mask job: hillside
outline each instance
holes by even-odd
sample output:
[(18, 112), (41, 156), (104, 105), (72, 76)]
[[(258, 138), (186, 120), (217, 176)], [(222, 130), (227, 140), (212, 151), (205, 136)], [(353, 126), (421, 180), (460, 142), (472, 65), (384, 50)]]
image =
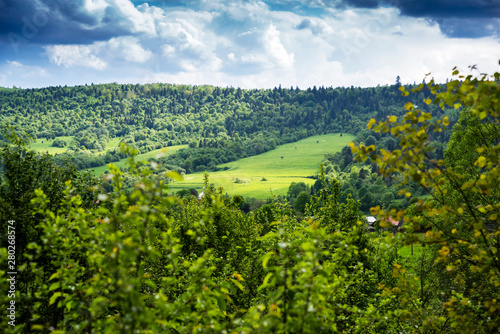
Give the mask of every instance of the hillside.
[[(2, 255), (13, 271), (1, 287), (10, 293), (0, 296), (1, 302), (12, 306), (3, 309), (2, 328), (7, 328), (14, 305), (19, 305), (15, 318), (26, 332), (77, 329), (88, 332), (206, 332), (232, 332), (295, 333), (349, 332), (388, 333), (405, 332), (496, 333), (500, 323), (498, 304), (500, 279), (498, 251), (500, 230), (498, 82), (466, 82), (454, 93), (437, 93), (437, 103), (447, 99), (464, 105), (441, 162), (433, 158), (430, 138), (434, 132), (447, 132), (451, 126), (449, 115), (438, 119), (410, 106), (404, 118), (393, 117), (376, 123), (371, 133), (360, 132), (354, 140), (362, 143), (342, 147), (355, 136), (335, 134), (313, 136), (258, 155), (215, 166), (226, 171), (215, 172), (213, 182), (204, 184), (204, 196), (197, 201), (188, 190), (176, 196), (169, 194), (168, 178), (179, 178), (173, 171), (155, 175), (158, 163), (147, 166), (130, 165), (127, 173), (113, 172), (102, 181), (90, 174), (78, 172), (72, 165), (57, 166), (50, 155), (31, 151), (10, 127), (6, 127), (15, 142), (0, 149), (4, 172), (0, 174), (0, 216), (9, 238), (2, 238)], [(291, 202), (276, 198), (248, 212), (248, 205), (240, 196), (228, 196), (213, 185), (226, 182), (250, 191), (258, 183), (272, 184), (281, 178), (307, 176), (327, 152), (329, 162), (312, 189), (294, 183), (295, 198)], [(406, 188), (404, 195), (417, 203), (402, 211), (373, 207), (370, 212), (377, 217), (372, 232), (368, 229), (362, 203), (341, 193), (344, 186), (360, 187), (357, 196), (380, 198), (386, 181)], [(410, 181), (432, 195), (422, 201), (408, 187)], [(394, 135), (393, 141), (375, 136), (385, 131)], [(377, 151), (372, 142), (393, 150)], [(199, 173), (187, 177), (195, 183)], [(334, 173), (341, 180), (325, 177)]]
[[(241, 195), (245, 197), (249, 197), (266, 199), (274, 195), (286, 195), (288, 188), (292, 182), (304, 182), (311, 185), (316, 181), (309, 176), (317, 175), (319, 166), (323, 159), (325, 154), (332, 154), (337, 152), (356, 137), (346, 134), (342, 136), (338, 134), (333, 134), (314, 136), (292, 143), (282, 145), (271, 151), (255, 156), (245, 158), (217, 166), (222, 170), (209, 173), (210, 182), (216, 187), (222, 187), (231, 195)], [(170, 186), (171, 190), (176, 191), (182, 189), (196, 188), (200, 193), (203, 189), (203, 172), (199, 172), (192, 174), (188, 174), (183, 182), (176, 182)]]
[[(365, 88), (335, 88), (315, 87), (304, 90), (297, 88), (282, 88), (250, 90), (229, 87), (197, 86), (160, 84), (132, 85), (107, 84), (73, 87), (51, 87), (40, 89), (0, 89), (0, 120), (28, 133), (36, 139), (30, 146), (35, 150), (53, 155), (53, 161), (62, 166), (68, 159), (80, 170), (91, 169), (98, 175), (106, 170), (109, 162), (124, 167), (126, 155), (118, 148), (122, 142), (137, 149), (141, 157), (156, 159), (156, 151), (167, 147), (168, 154), (157, 160), (162, 168), (154, 171), (159, 175), (171, 170), (186, 175), (184, 183), (175, 183), (172, 190), (191, 189), (202, 190), (202, 173), (209, 172), (211, 181), (229, 193), (259, 198), (267, 198), (272, 194), (285, 195), (291, 182), (303, 181), (309, 186), (313, 181), (305, 176), (315, 175), (325, 153), (328, 177), (336, 177), (341, 181), (343, 190), (362, 202), (362, 208), (366, 213), (372, 204), (401, 209), (409, 204), (398, 192), (390, 178), (381, 178), (369, 160), (364, 164), (355, 163), (345, 141), (333, 150), (327, 148), (313, 157), (305, 153), (294, 157), (286, 150), (302, 140), (320, 135), (330, 135), (342, 133), (357, 143), (377, 144), (378, 148), (393, 149), (398, 144), (386, 134), (366, 130), (366, 124), (370, 118), (382, 119), (389, 114), (402, 115), (405, 109), (401, 107), (409, 101), (420, 101), (431, 93), (425, 86), (416, 94), (402, 96), (399, 85)], [(430, 139), (436, 148), (435, 157), (441, 158), (450, 132), (434, 133)], [(433, 118), (448, 114), (453, 125), (457, 116), (432, 104), (419, 103)], [(291, 170), (276, 166), (255, 167), (255, 163), (266, 157), (287, 165)], [(133, 186), (135, 178), (127, 178), (127, 186)], [(306, 167), (301, 165), (302, 160), (312, 164)], [(424, 195), (415, 188), (414, 194)]]
[[(367, 121), (372, 117), (380, 119), (390, 114), (402, 115), (404, 109), (400, 107), (408, 100), (420, 101), (426, 95), (425, 91), (411, 97), (402, 97), (397, 85), (369, 88), (335, 88), (315, 87), (304, 90), (297, 88), (282, 88), (250, 90), (229, 87), (197, 86), (162, 84), (134, 85), (107, 84), (101, 85), (32, 89), (0, 90), (0, 122), (10, 124), (29, 133), (37, 139), (47, 140), (57, 138), (66, 138), (67, 152), (62, 157), (73, 157), (79, 169), (102, 166), (109, 162), (119, 160), (115, 152), (106, 153), (121, 140), (145, 153), (166, 146), (189, 145), (189, 148), (172, 156), (170, 163), (183, 169), (188, 173), (207, 170), (215, 171), (217, 165), (266, 152), (286, 143), (294, 142), (314, 135), (344, 132), (355, 134), (364, 129)], [(423, 105), (424, 109), (437, 116), (443, 112), (434, 105)], [(104, 156), (96, 157), (101, 152)]]

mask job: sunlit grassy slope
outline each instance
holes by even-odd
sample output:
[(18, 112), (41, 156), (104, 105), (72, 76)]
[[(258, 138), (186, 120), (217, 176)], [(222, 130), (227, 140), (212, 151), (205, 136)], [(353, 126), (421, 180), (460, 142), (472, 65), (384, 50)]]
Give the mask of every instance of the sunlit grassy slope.
[[(172, 146), (160, 149), (155, 150), (142, 154), (136, 155), (136, 161), (142, 161), (144, 160), (149, 161), (149, 159), (154, 158), (165, 149), (164, 156), (167, 156), (172, 154), (183, 148), (187, 147), (187, 145), (175, 145), (177, 146)], [(94, 175), (100, 175), (104, 173), (108, 169), (107, 165), (93, 168), (92, 168)], [(118, 167), (122, 168), (127, 166), (127, 159), (120, 159), (122, 160), (113, 163)]]
[[(57, 147), (51, 147), (55, 139), (62, 139), (66, 141), (69, 146), (74, 136), (61, 136), (51, 140), (47, 140), (46, 138), (42, 138), (36, 139), (36, 141), (30, 144), (30, 148), (38, 152), (47, 152), (50, 154), (63, 153), (67, 151), (68, 147), (59, 148)], [(106, 144), (105, 150), (107, 150), (118, 147), (122, 139), (118, 137), (117, 138), (113, 138), (109, 140)], [(103, 152), (99, 152), (101, 153), (96, 154), (103, 154)]]
[[(245, 197), (266, 198), (270, 197), (272, 193), (278, 195), (285, 195), (291, 182), (304, 182), (312, 185), (316, 180), (306, 177), (314, 175), (318, 172), (319, 165), (323, 159), (325, 154), (338, 152), (356, 137), (352, 135), (328, 134), (310, 137), (297, 142), (283, 145), (273, 150), (260, 155), (247, 158), (217, 166), (221, 168), (228, 167), (228, 170), (209, 173), (210, 182), (217, 187), (223, 187), (225, 191), (231, 195), (239, 194)], [(201, 192), (203, 185), (203, 173), (187, 174), (185, 180), (181, 182), (176, 182), (170, 187), (171, 191), (175, 192), (181, 189), (194, 188)]]
[[(67, 147), (60, 148), (58, 147), (52, 147), (52, 144), (54, 140), (48, 140), (45, 138), (39, 138), (34, 142), (30, 144), (31, 149), (36, 151), (39, 152), (47, 152), (52, 155), (56, 154), (57, 153), (63, 153), (67, 151)], [(60, 137), (55, 138), (57, 139), (61, 139), (65, 140), (68, 144), (70, 143), (73, 137), (71, 136), (62, 136)]]
[[(69, 149), (67, 147), (61, 148), (56, 147), (52, 147), (53, 140), (48, 140), (45, 138), (41, 138), (30, 144), (31, 149), (40, 152), (47, 152), (52, 155), (65, 152)], [(178, 151), (179, 149), (187, 147), (187, 145), (177, 145), (173, 146), (155, 150), (142, 154), (136, 155), (136, 160), (140, 161), (144, 160), (149, 161), (149, 159), (156, 157), (163, 149), (165, 149), (164, 155), (169, 155), (174, 153)], [(107, 150), (119, 147), (122, 138), (111, 138), (106, 144), (105, 151), (95, 153), (95, 155), (104, 155)], [(97, 168), (92, 168), (94, 175), (101, 175), (108, 169), (107, 165), (96, 167)], [(113, 163), (121, 168), (125, 167), (127, 159), (122, 159), (119, 161)], [(65, 140), (69, 144), (73, 138), (72, 136), (62, 136), (55, 139), (61, 139)]]

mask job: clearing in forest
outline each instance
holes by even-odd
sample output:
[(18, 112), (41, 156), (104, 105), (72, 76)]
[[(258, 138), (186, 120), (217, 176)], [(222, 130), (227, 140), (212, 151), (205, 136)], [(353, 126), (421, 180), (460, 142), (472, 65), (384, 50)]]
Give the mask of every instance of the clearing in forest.
[[(230, 195), (239, 195), (263, 199), (271, 197), (271, 194), (280, 195), (286, 195), (289, 185), (293, 182), (304, 182), (311, 185), (316, 181), (308, 176), (316, 175), (320, 164), (324, 158), (324, 154), (332, 154), (339, 151), (356, 137), (352, 135), (335, 133), (331, 134), (313, 136), (294, 143), (282, 145), (271, 151), (256, 156), (244, 158), (236, 161), (217, 166), (228, 170), (209, 172), (209, 181), (217, 187), (222, 187)], [(181, 182), (176, 181), (170, 185), (170, 190), (176, 192), (182, 189), (196, 188), (201, 193), (203, 186), (203, 172), (186, 175), (185, 180)]]

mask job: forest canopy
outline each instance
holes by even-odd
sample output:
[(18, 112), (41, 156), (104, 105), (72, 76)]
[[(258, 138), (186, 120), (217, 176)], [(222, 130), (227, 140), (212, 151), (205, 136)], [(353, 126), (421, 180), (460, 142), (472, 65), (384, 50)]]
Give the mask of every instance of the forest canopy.
[[(327, 166), (322, 165), (312, 195), (300, 184), (294, 184), (290, 191), (299, 201), (294, 204), (305, 212), (297, 216), (289, 202), (276, 200), (248, 214), (240, 209), (241, 197), (227, 197), (222, 189), (215, 190), (206, 174), (204, 196), (168, 196), (168, 184), (154, 172), (158, 164), (136, 162), (137, 149), (123, 144), (120, 153), (130, 157), (128, 173), (136, 180), (131, 190), (124, 186), (127, 174), (112, 164), (105, 179), (110, 189), (103, 191), (100, 180), (76, 170), (71, 164), (59, 167), (47, 155), (28, 151), (28, 138), (11, 126), (6, 127), (3, 137), (7, 141), (0, 153), (3, 168), (0, 201), (2, 231), (16, 231), (2, 234), (0, 253), (3, 262), (16, 261), (15, 318), (10, 318), (7, 308), (2, 308), (1, 326), (6, 332), (111, 333), (119, 332), (160, 333), (214, 332), (219, 333), (332, 333), (343, 332), (398, 333), (402, 332), (489, 333), (497, 331), (500, 325), (500, 214), (499, 124), (500, 73), (476, 77), (453, 72), (456, 78), (445, 85), (430, 84), (396, 90), (404, 95), (426, 92), (431, 95), (417, 104), (405, 100), (403, 114), (387, 115), (366, 121), (371, 132), (361, 143), (350, 145), (350, 152), (356, 160), (372, 162), (377, 173), (401, 185), (400, 194), (411, 199), (416, 188), (428, 193), (428, 198), (419, 198), (406, 210), (370, 209), (378, 220), (376, 231), (370, 233), (359, 202), (343, 194), (341, 181), (327, 177)], [(460, 115), (442, 157), (433, 155), (432, 139), (452, 126), (446, 108), (459, 109)], [(384, 148), (377, 149), (379, 132), (395, 141), (384, 140)], [(0, 298), (1, 305), (11, 305), (14, 299), (3, 293)], [(402, 252), (418, 245), (419, 253), (412, 256)], [(169, 171), (165, 177), (180, 180), (179, 173)], [(3, 291), (9, 291), (9, 281), (0, 280)], [(405, 224), (396, 232), (393, 222), (398, 220)], [(216, 101), (222, 91), (209, 94)], [(356, 177), (362, 180), (366, 173), (359, 170)], [(314, 103), (315, 94), (303, 96)], [(183, 99), (194, 96), (183, 92)], [(148, 95), (155, 96), (150, 85)], [(0, 269), (5, 278), (6, 266)], [(10, 253), (15, 243), (15, 256)]]

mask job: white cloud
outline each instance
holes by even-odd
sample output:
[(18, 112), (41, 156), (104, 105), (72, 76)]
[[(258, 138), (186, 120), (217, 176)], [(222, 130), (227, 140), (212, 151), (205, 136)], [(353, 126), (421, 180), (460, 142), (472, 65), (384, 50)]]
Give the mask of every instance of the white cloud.
[(162, 52), (165, 57), (174, 57), (175, 55), (175, 48), (172, 46), (168, 44), (165, 44), (161, 47), (163, 52)]
[(85, 10), (86, 10), (90, 13), (96, 15), (101, 15), (104, 11), (109, 5), (105, 0), (85, 0), (85, 1), (83, 5)]
[(263, 54), (246, 54), (241, 57), (241, 62), (244, 63), (264, 64), (265, 64), (269, 63), (267, 62), (268, 58)]
[(54, 45), (46, 47), (46, 52), (51, 62), (57, 65), (62, 65), (66, 67), (82, 66), (96, 69), (97, 70), (103, 70), (107, 65), (104, 61), (97, 57), (94, 53), (98, 51), (104, 43), (98, 42), (91, 45)]
[(6, 61), (6, 62), (8, 66), (6, 72), (10, 74), (13, 70), (21, 77), (25, 78), (38, 77), (48, 77), (49, 75), (46, 69), (42, 68), (43, 67), (29, 65), (25, 65), (17, 61)]
[(109, 40), (104, 48), (107, 48), (108, 54), (114, 55), (116, 58), (121, 56), (124, 60), (132, 62), (143, 63), (147, 61), (152, 57), (153, 53), (149, 50), (142, 47), (139, 43), (138, 38), (126, 36), (124, 37), (113, 38)]
[[(335, 86), (375, 86), (379, 84), (392, 84), (398, 74), (406, 82), (421, 81), (426, 73), (438, 70), (435, 76), (445, 79), (455, 64), (463, 64), (474, 58), (466, 53), (476, 54), (475, 58), (494, 65), (494, 50), (500, 44), (494, 40), (473, 40), (449, 39), (442, 34), (438, 26), (421, 19), (401, 17), (398, 10), (394, 8), (331, 10), (329, 16), (315, 17), (282, 11), (271, 11), (264, 3), (258, 2), (249, 3), (218, 1), (204, 4), (212, 12), (196, 11), (175, 12), (166, 17), (158, 29), (162, 38), (169, 42), (163, 48), (163, 53), (171, 63), (177, 63), (177, 71), (158, 73), (158, 77), (180, 83), (218, 83), (248, 88), (282, 86), (297, 86), (304, 88), (316, 85)], [(486, 49), (485, 54), (477, 55), (477, 50)], [(221, 29), (220, 24), (227, 28)]]
[(24, 67), (23, 66), (20, 62), (16, 61), (7, 61), (7, 65), (8, 64), (13, 67), (18, 68)]
[(178, 22), (165, 22), (159, 24), (160, 35), (163, 39), (168, 41), (176, 45), (179, 50), (194, 49), (200, 48), (204, 45), (199, 39), (201, 32), (186, 20), (178, 20)]
[(294, 53), (288, 53), (287, 51), (281, 42), (280, 37), (280, 33), (274, 25), (270, 25), (265, 34), (265, 47), (268, 53), (274, 60), (276, 64), (284, 68), (292, 68), (294, 64)]
[(39, 66), (27, 65), (21, 63), (21, 62), (13, 60), (7, 60), (6, 62), (0, 65), (0, 86), (12, 86), (14, 85), (18, 87), (32, 87), (26, 85), (26, 81), (35, 82), (39, 83), (44, 81), (50, 76), (47, 70)]
[(106, 42), (96, 42), (90, 45), (54, 45), (46, 47), (46, 53), (53, 64), (69, 67), (81, 66), (91, 68), (98, 70), (104, 70), (109, 64), (115, 60), (122, 60), (130, 62), (143, 63), (149, 60), (152, 55), (151, 51), (142, 47), (139, 43), (138, 38), (126, 36), (122, 37), (113, 38)]
[(175, 72), (180, 71), (189, 72), (194, 71), (209, 72), (214, 71), (219, 69), (222, 63), (221, 57), (225, 58), (225, 55), (218, 56), (216, 53), (217, 46), (225, 44), (224, 38), (219, 36), (210, 29), (210, 24), (215, 14), (203, 12), (196, 12), (189, 10), (188, 11), (172, 12), (167, 13), (164, 17), (157, 21), (157, 28), (159, 40), (161, 44), (159, 52), (167, 61), (170, 68)]
[[(298, 86), (303, 89), (312, 86), (373, 86), (393, 83), (398, 74), (404, 82), (420, 82), (426, 73), (432, 72), (436, 79), (444, 81), (450, 75), (452, 67), (456, 65), (463, 67), (478, 63), (480, 70), (490, 73), (496, 71), (500, 47), (499, 39), (490, 38), (474, 39), (447, 38), (437, 25), (423, 19), (401, 16), (397, 8), (362, 9), (324, 9), (328, 14), (320, 16), (309, 15), (302, 11), (274, 11), (263, 1), (198, 0), (189, 8), (166, 6), (162, 8), (151, 2), (135, 7), (130, 0), (85, 0), (83, 8), (103, 27), (111, 26), (118, 31), (126, 31), (128, 35), (88, 44), (45, 46), (46, 54), (51, 62), (67, 70), (68, 75), (90, 68), (101, 72), (89, 72), (102, 82), (130, 82), (159, 81), (190, 84), (208, 84), (240, 86), (246, 88), (282, 86)], [(17, 65), (11, 62), (9, 69), (13, 74)]]
[(145, 33), (151, 35), (156, 35), (155, 17), (157, 12), (147, 10), (149, 9), (147, 4), (136, 8), (133, 3), (129, 0), (107, 0), (110, 5), (121, 14), (123, 18), (127, 21), (129, 21), (124, 24), (131, 27), (131, 33)]

